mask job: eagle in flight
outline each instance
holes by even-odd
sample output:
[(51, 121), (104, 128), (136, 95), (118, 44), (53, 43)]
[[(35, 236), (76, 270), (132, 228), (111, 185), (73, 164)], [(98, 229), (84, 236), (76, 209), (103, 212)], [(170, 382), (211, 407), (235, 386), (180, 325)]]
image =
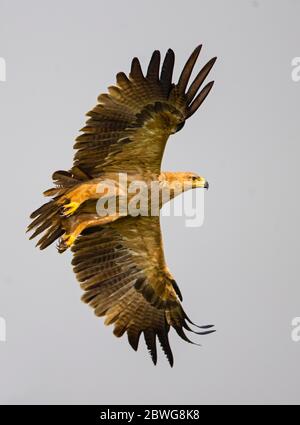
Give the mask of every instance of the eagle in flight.
[[(108, 180), (116, 183), (116, 190), (110, 198), (120, 199), (126, 191), (129, 183), (137, 180), (144, 182), (148, 186), (157, 181), (160, 192), (167, 182), (190, 182), (190, 188), (209, 188), (206, 179), (194, 173), (184, 172), (161, 172), (161, 162), (168, 137), (181, 129), (187, 119), (195, 113), (210, 92), (214, 82), (203, 84), (217, 58), (212, 58), (198, 73), (188, 87), (189, 80), (202, 46), (194, 50), (184, 66), (177, 84), (172, 83), (175, 56), (172, 50), (168, 50), (160, 67), (160, 51), (154, 50), (145, 75), (137, 58), (133, 58), (129, 75), (121, 72), (116, 75), (116, 85), (108, 87), (108, 93), (99, 95), (97, 105), (87, 114), (88, 118), (74, 146), (76, 150), (72, 168), (68, 171), (56, 171), (53, 175), (54, 187), (43, 193), (52, 199), (31, 214), (32, 221), (27, 230), (33, 231), (31, 238), (41, 235), (36, 245), (42, 250), (57, 240), (58, 251), (63, 252), (70, 247), (73, 253), (72, 265), (77, 278), (84, 292), (82, 299), (93, 308), (97, 316), (105, 316), (105, 325), (114, 324), (114, 333), (118, 338), (126, 332), (130, 346), (137, 351), (141, 333), (155, 365), (157, 361), (157, 351), (156, 344), (158, 340), (171, 366), (173, 365), (173, 357), (168, 338), (169, 331), (172, 326), (179, 336), (190, 343), (185, 331), (203, 334), (214, 332), (212, 325), (198, 326), (191, 321), (183, 309), (181, 292), (165, 262), (160, 226), (159, 215), (133, 215), (116, 212), (103, 216), (97, 212), (97, 202), (101, 195), (97, 189), (101, 182)], [(119, 180), (120, 173), (127, 175), (125, 187)], [(164, 204), (160, 200), (159, 209)]]

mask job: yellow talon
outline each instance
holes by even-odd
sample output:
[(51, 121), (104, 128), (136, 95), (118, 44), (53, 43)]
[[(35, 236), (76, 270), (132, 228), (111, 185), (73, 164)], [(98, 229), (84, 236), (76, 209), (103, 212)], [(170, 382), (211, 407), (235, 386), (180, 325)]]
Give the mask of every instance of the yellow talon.
[(76, 236), (72, 234), (66, 234), (62, 236), (62, 241), (63, 245), (68, 246), (66, 247), (70, 247), (74, 242), (76, 238)]
[(77, 202), (71, 202), (63, 206), (63, 215), (65, 216), (69, 216), (73, 214), (78, 208), (81, 205)]

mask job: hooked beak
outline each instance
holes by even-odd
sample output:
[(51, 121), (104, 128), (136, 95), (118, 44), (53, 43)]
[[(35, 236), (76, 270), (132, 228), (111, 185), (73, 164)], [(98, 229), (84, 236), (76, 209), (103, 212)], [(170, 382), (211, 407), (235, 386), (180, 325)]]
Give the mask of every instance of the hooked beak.
[(207, 180), (203, 177), (199, 177), (194, 183), (193, 181), (193, 188), (203, 188), (207, 189), (209, 188), (209, 184)]

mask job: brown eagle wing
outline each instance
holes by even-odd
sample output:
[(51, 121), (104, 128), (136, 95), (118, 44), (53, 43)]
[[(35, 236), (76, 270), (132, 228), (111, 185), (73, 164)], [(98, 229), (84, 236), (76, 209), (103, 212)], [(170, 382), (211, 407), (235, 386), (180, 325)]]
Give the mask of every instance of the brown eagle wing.
[(146, 75), (144, 76), (138, 58), (133, 58), (129, 78), (123, 73), (117, 74), (116, 86), (110, 86), (107, 94), (101, 94), (98, 99), (98, 104), (87, 114), (89, 117), (81, 135), (76, 140), (74, 147), (77, 151), (74, 158), (74, 166), (78, 167), (91, 177), (98, 177), (101, 173), (111, 171), (124, 172), (144, 170), (155, 173), (160, 173), (160, 166), (166, 142), (170, 134), (174, 133), (199, 107), (206, 97), (212, 87), (213, 82), (209, 83), (196, 95), (217, 58), (211, 59), (200, 71), (186, 91), (187, 85), (201, 49), (199, 45), (193, 52), (187, 62), (176, 85), (172, 83), (173, 70), (175, 57), (173, 51), (169, 48), (160, 71), (160, 51), (154, 51), (149, 64)]
[[(127, 332), (129, 342), (133, 349), (137, 350), (141, 333), (144, 334), (145, 341), (154, 363), (157, 359), (156, 340), (157, 337), (171, 365), (173, 365), (173, 357), (168, 338), (168, 334), (171, 326), (186, 341), (191, 342), (187, 337), (183, 329), (193, 332), (187, 322), (192, 323), (185, 313), (181, 305), (182, 298), (178, 286), (168, 271), (164, 258), (159, 221), (159, 217), (124, 217), (123, 218), (101, 228), (92, 228), (85, 231), (76, 241), (72, 249), (74, 257), (72, 262), (76, 276), (85, 292), (82, 299), (93, 307), (97, 316), (106, 316), (105, 324), (114, 324), (114, 334), (119, 337)], [(211, 333), (210, 326), (204, 326), (202, 332), (195, 332), (201, 334)]]

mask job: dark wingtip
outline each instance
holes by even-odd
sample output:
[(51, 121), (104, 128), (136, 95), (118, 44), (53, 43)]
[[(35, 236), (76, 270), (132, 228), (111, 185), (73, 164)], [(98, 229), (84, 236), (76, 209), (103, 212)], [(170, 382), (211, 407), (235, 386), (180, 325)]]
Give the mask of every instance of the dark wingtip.
[(177, 283), (174, 279), (171, 279), (171, 283), (177, 295), (181, 302), (183, 301), (182, 293), (181, 292)]
[(179, 80), (177, 85), (179, 92), (184, 93), (186, 88), (192, 72), (199, 55), (203, 44), (199, 44), (194, 50), (188, 59), (180, 75)]
[(163, 62), (160, 75), (160, 81), (165, 95), (168, 96), (172, 85), (172, 81), (174, 65), (175, 61), (175, 54), (173, 50), (169, 48), (167, 52), (163, 61)]
[(206, 335), (211, 334), (216, 332), (216, 330), (206, 330), (208, 331), (203, 331), (197, 332), (193, 331), (195, 334), (200, 335)]
[(202, 45), (203, 47), (202, 43), (198, 45), (197, 45), (194, 50), (193, 53), (198, 53), (199, 55), (201, 48), (202, 50)]
[(213, 328), (215, 325), (210, 324), (206, 325), (198, 325), (191, 320), (188, 316), (184, 310), (182, 310), (184, 318), (191, 324), (196, 327), (200, 329), (204, 329), (204, 330)]
[(190, 104), (194, 98), (200, 88), (216, 62), (217, 57), (214, 57), (208, 61), (200, 70), (188, 89), (186, 94), (186, 98), (189, 105)]
[(143, 332), (146, 345), (154, 365), (156, 365), (157, 361), (157, 353), (156, 340), (156, 336), (155, 332), (151, 329), (145, 329), (144, 332)]
[(128, 329), (127, 334), (128, 341), (133, 350), (136, 351), (138, 350), (140, 335), (141, 335), (141, 331), (139, 331), (135, 333), (129, 330)]
[(143, 73), (142, 71), (140, 62), (138, 58), (136, 57), (135, 56), (132, 60), (131, 64), (130, 77), (134, 79), (135, 78), (143, 78)]
[(201, 329), (209, 329), (214, 327), (216, 325), (203, 325), (201, 326), (197, 326)]
[(161, 331), (157, 333), (158, 339), (162, 349), (171, 367), (173, 367), (174, 361), (174, 357), (170, 346), (168, 337), (169, 327), (170, 326), (166, 325), (165, 331)]
[(204, 101), (210, 92), (214, 84), (214, 80), (212, 81), (210, 81), (200, 92), (190, 105), (189, 108), (187, 116), (187, 118), (189, 118), (194, 114)]
[(147, 71), (146, 78), (154, 80), (158, 80), (159, 78), (160, 59), (161, 59), (160, 51), (159, 50), (155, 50), (152, 54), (148, 67)]

